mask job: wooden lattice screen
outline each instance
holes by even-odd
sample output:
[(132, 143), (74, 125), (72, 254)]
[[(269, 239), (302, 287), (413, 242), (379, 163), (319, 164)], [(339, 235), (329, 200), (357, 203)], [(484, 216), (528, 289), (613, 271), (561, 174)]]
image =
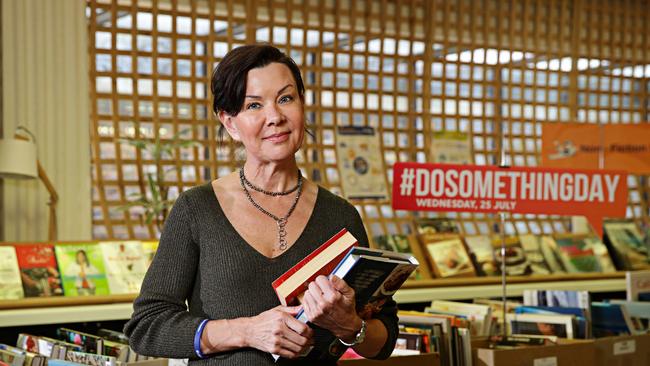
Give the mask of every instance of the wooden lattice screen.
[[(138, 209), (120, 210), (132, 193), (146, 191), (146, 173), (175, 168), (166, 177), (173, 198), (182, 190), (226, 174), (238, 165), (233, 147), (217, 148), (216, 137), (217, 124), (210, 110), (209, 82), (212, 68), (232, 48), (249, 42), (269, 42), (286, 51), (301, 67), (307, 90), (307, 118), (316, 138), (308, 140), (298, 158), (306, 176), (341, 194), (335, 145), (335, 126), (373, 125), (381, 136), (388, 185), (391, 181), (391, 165), (398, 161), (427, 161), (432, 133), (439, 131), (462, 131), (470, 134), (475, 164), (496, 164), (503, 147), (508, 164), (531, 167), (539, 163), (541, 121), (575, 121), (589, 123), (644, 123), (650, 119), (650, 21), (650, 8), (644, 0), (505, 1), (343, 0), (192, 1), (186, 0), (88, 0), (89, 50), (92, 89), (93, 238), (155, 238), (156, 227), (142, 223)], [(394, 212), (388, 200), (353, 200), (363, 217), (370, 235), (410, 232), (414, 213)], [(121, 140), (131, 138), (166, 139), (190, 127), (192, 131), (184, 137), (200, 144), (177, 150), (175, 156), (155, 167), (152, 159)], [(512, 215), (505, 228), (510, 233), (566, 232), (569, 222), (562, 216)], [(647, 220), (650, 189), (647, 177), (629, 176), (630, 195), (628, 217)], [(459, 220), (463, 233), (488, 233), (494, 230), (494, 217), (482, 214), (446, 214)]]

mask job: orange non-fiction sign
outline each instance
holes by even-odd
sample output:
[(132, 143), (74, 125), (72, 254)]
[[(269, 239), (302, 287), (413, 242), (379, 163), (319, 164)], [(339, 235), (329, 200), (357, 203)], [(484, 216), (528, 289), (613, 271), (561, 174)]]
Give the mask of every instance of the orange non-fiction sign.
[(575, 168), (624, 170), (633, 174), (650, 174), (650, 123), (632, 124), (611, 124), (557, 123), (543, 123), (542, 128), (542, 166), (557, 168)]
[(393, 196), (392, 205), (394, 209), (436, 211), (483, 212), (499, 212), (568, 215), (581, 215), (586, 216), (596, 231), (602, 234), (602, 217), (625, 217), (628, 191), (626, 173), (622, 171), (586, 170), (516, 167), (504, 168), (490, 166), (407, 163), (395, 163), (393, 170)]

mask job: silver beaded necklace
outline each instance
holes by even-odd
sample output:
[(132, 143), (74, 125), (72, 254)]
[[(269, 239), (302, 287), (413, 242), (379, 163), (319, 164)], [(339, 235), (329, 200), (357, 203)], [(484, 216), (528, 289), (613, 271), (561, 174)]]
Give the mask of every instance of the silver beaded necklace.
[[(296, 186), (288, 191), (278, 192), (267, 191), (261, 188), (255, 186), (245, 177), (243, 167), (241, 167), (239, 173), (241, 186), (247, 198), (255, 208), (276, 221), (278, 228), (278, 248), (283, 251), (287, 248), (288, 244), (286, 240), (286, 227), (288, 219), (296, 207), (301, 195), (302, 189), (302, 176), (299, 170), (298, 173), (298, 181)], [(295, 198), (291, 206), (285, 216), (279, 217), (266, 210), (256, 202), (255, 202), (246, 186), (248, 186), (257, 191), (270, 196), (288, 195), (294, 191), (297, 191)]]

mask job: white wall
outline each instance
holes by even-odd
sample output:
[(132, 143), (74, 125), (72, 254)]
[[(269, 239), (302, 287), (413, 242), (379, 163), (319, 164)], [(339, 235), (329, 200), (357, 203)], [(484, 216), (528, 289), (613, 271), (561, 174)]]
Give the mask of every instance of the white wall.
[[(2, 0), (2, 28), (3, 130), (5, 138), (12, 136), (17, 125), (24, 125), (36, 135), (39, 159), (59, 195), (58, 214), (58, 240), (89, 240), (91, 236), (91, 188), (90, 163), (87, 28), (85, 13), (85, 0)], [(48, 194), (43, 184), (39, 180), (23, 181), (4, 180), (4, 223), (5, 241), (47, 241), (48, 217)]]

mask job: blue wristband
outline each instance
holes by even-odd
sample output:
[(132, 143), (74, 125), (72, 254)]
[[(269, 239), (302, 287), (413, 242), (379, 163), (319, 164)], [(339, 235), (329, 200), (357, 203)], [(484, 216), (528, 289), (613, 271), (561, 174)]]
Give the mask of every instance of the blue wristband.
[(202, 359), (206, 357), (205, 356), (201, 351), (201, 339), (203, 330), (209, 319), (204, 319), (199, 325), (195, 334), (194, 339), (194, 350), (197, 356)]

